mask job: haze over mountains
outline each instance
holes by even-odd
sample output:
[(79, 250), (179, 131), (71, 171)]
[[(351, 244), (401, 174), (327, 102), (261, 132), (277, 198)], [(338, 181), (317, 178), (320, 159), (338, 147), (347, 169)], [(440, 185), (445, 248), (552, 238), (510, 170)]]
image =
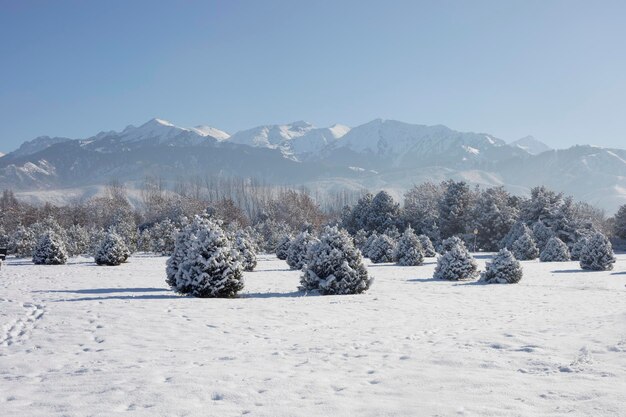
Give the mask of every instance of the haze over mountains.
[(212, 175), (255, 177), (276, 184), (305, 185), (312, 188), (386, 189), (398, 195), (415, 183), (454, 178), (485, 186), (503, 185), (512, 192), (525, 195), (532, 186), (543, 184), (613, 212), (626, 201), (626, 150), (578, 146), (556, 151), (530, 136), (509, 144), (489, 134), (456, 131), (441, 125), (429, 126), (379, 119), (351, 128), (340, 124), (319, 128), (303, 121), (280, 125), (265, 125), (231, 134), (211, 126), (180, 127), (161, 119), (153, 119), (140, 126), (129, 126), (120, 132), (108, 131), (83, 139), (42, 136), (26, 142), (18, 149), (0, 158), (0, 188), (13, 188), (20, 197), (36, 200), (59, 199), (93, 195), (104, 184), (113, 179), (127, 182), (132, 189), (150, 174), (172, 181), (182, 177)]

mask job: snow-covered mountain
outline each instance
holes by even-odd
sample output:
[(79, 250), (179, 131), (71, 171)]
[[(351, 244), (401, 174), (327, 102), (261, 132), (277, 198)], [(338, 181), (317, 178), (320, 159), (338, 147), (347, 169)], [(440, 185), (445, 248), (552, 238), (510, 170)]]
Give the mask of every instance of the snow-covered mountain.
[(529, 135), (510, 143), (510, 147), (511, 146), (517, 147), (524, 150), (533, 155), (537, 155), (541, 153), (553, 149), (544, 143)]
[(24, 193), (51, 192), (72, 187), (74, 197), (79, 189), (92, 190), (114, 178), (131, 184), (138, 183), (148, 174), (172, 181), (191, 176), (226, 175), (261, 178), (275, 184), (305, 185), (322, 189), (352, 188), (387, 189), (398, 195), (415, 183), (453, 178), (487, 186), (501, 185), (518, 194), (527, 193), (531, 187), (543, 184), (614, 212), (619, 205), (626, 203), (626, 150), (579, 146), (563, 150), (545, 150), (542, 143), (529, 137), (508, 145), (504, 141), (486, 133), (461, 132), (442, 126), (427, 126), (379, 119), (351, 128), (341, 125), (320, 128), (302, 121), (281, 125), (266, 125), (238, 132), (232, 135), (213, 127), (199, 126), (192, 128), (180, 127), (161, 119), (153, 119), (139, 126), (129, 126), (121, 131), (102, 132), (86, 139), (77, 139), (40, 137), (28, 142), (0, 159), (0, 188), (11, 188)]

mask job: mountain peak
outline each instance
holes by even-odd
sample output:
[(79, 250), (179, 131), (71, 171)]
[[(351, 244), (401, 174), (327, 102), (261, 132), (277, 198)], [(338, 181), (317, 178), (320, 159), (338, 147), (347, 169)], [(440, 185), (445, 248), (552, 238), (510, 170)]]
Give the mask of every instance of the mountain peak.
[(532, 155), (536, 155), (541, 153), (552, 149), (552, 148), (530, 135), (524, 137), (510, 143), (510, 146), (516, 147), (521, 149), (527, 152)]

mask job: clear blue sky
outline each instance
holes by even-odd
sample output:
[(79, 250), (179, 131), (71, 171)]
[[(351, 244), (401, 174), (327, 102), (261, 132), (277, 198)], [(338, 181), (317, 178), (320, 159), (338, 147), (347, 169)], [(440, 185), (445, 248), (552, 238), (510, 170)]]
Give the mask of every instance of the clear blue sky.
[(231, 132), (261, 124), (306, 120), (322, 127), (337, 122), (353, 126), (379, 117), (423, 124), (445, 124), (454, 129), (487, 132), (509, 141), (530, 134), (553, 146), (564, 147), (578, 142), (626, 148), (626, 1), (460, 1), (293, 1), (56, 1), (0, 0), (0, 151), (8, 152), (26, 140), (42, 134), (75, 137), (82, 137), (159, 117), (184, 126), (208, 124)]

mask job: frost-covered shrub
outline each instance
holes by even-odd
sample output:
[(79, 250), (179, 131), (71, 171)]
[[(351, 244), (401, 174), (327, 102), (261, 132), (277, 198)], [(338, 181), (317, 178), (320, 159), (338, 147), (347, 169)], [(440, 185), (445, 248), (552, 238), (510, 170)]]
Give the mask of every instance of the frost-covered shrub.
[(461, 246), (464, 249), (466, 249), (465, 243), (463, 241), (460, 237), (456, 236), (452, 236), (442, 241), (441, 246), (441, 253), (444, 253), (450, 251), (453, 247), (457, 246)]
[(521, 237), (516, 240), (510, 249), (517, 260), (531, 260), (536, 259), (539, 255), (539, 250), (530, 234), (526, 232), (524, 232)]
[(66, 243), (65, 245), (69, 256), (76, 256), (80, 255), (85, 254), (89, 251), (90, 237), (88, 232), (83, 226), (74, 224), (68, 228), (66, 235)]
[(306, 265), (303, 271), (300, 289), (308, 291), (317, 290), (322, 294), (356, 294), (364, 292), (370, 287), (372, 280), (368, 275), (360, 251), (355, 247), (351, 238), (346, 231), (337, 229), (337, 227), (326, 227), (320, 239), (312, 244), (307, 254)]
[(37, 243), (35, 236), (31, 229), (23, 226), (19, 225), (15, 231), (11, 235), (9, 239), (8, 252), (15, 255), (18, 258), (25, 258), (32, 257), (35, 246)]
[(41, 265), (61, 265), (66, 263), (67, 259), (67, 255), (65, 247), (61, 239), (53, 232), (51, 231), (43, 234), (38, 241), (34, 250), (32, 260), (34, 264)]
[(580, 259), (580, 255), (584, 246), (587, 244), (588, 240), (588, 236), (580, 236), (572, 246), (570, 253), (572, 261), (573, 260), (578, 260)]
[(112, 231), (108, 231), (101, 242), (94, 256), (95, 261), (97, 265), (117, 266), (126, 261), (130, 255), (130, 252), (126, 245), (125, 241), (116, 233)]
[(307, 231), (303, 231), (293, 239), (289, 247), (286, 261), (290, 268), (296, 270), (302, 269), (305, 262), (308, 249), (317, 239)]
[(504, 248), (499, 251), (494, 257), (492, 261), (487, 263), (485, 271), (481, 275), (480, 281), (487, 283), (518, 283), (521, 279), (523, 274), (521, 266), (512, 253), (508, 249)]
[(466, 250), (464, 246), (458, 245), (454, 245), (452, 249), (446, 252), (441, 256), (438, 259), (434, 274), (434, 278), (438, 279), (453, 280), (462, 280), (474, 278), (478, 275), (478, 266), (475, 260), (470, 253)]
[(384, 231), (384, 234), (390, 237), (393, 241), (397, 241), (401, 236), (401, 234), (397, 227), (395, 225), (388, 228)]
[(175, 238), (179, 231), (175, 224), (170, 219), (166, 219), (155, 224), (150, 230), (150, 251), (159, 254), (163, 256), (167, 256), (173, 253), (175, 242)]
[(246, 233), (242, 231), (238, 231), (234, 238), (234, 248), (239, 255), (241, 264), (244, 271), (253, 271), (257, 264), (256, 251), (255, 247), (250, 238)]
[(100, 247), (101, 242), (106, 238), (107, 232), (101, 228), (94, 227), (88, 231), (89, 235), (89, 243), (88, 254), (95, 256)]
[(381, 234), (373, 241), (369, 248), (368, 253), (369, 259), (374, 263), (378, 263), (393, 262), (393, 258), (395, 246), (395, 242), (388, 236), (384, 234)]
[(424, 259), (424, 254), (422, 246), (419, 239), (416, 235), (411, 227), (408, 227), (399, 239), (394, 252), (394, 259), (398, 265), (405, 266), (417, 266), (422, 264)]
[(552, 237), (547, 243), (540, 255), (540, 262), (561, 262), (568, 261), (571, 259), (568, 247), (563, 241), (556, 237)]
[(288, 250), (290, 245), (293, 238), (290, 234), (285, 234), (279, 241), (278, 245), (276, 247), (275, 252), (278, 259), (282, 260), (286, 260), (288, 255)]
[(226, 233), (222, 228), (218, 221), (204, 216), (196, 216), (191, 224), (185, 227), (177, 236), (174, 252), (168, 261), (166, 270), (167, 276), (166, 280), (176, 292), (197, 297), (233, 297), (244, 287), (242, 266), (237, 257), (237, 252), (233, 249)]
[(597, 232), (589, 237), (580, 254), (580, 265), (582, 269), (601, 271), (613, 269), (613, 265), (616, 261), (610, 241), (601, 233)]
[(369, 236), (365, 242), (361, 250), (363, 255), (364, 256), (369, 258), (369, 253), (371, 248), (373, 244), (378, 238), (379, 237), (378, 233), (374, 231)]
[(263, 253), (270, 253), (275, 250), (281, 238), (286, 234), (292, 233), (290, 228), (285, 222), (279, 222), (269, 219), (267, 219), (253, 225), (257, 236), (257, 245), (259, 246), (259, 250)]
[(418, 240), (419, 239), (422, 246), (422, 248), (424, 252), (424, 256), (429, 257), (433, 257), (437, 255), (437, 254), (430, 238), (423, 234), (418, 236)]

